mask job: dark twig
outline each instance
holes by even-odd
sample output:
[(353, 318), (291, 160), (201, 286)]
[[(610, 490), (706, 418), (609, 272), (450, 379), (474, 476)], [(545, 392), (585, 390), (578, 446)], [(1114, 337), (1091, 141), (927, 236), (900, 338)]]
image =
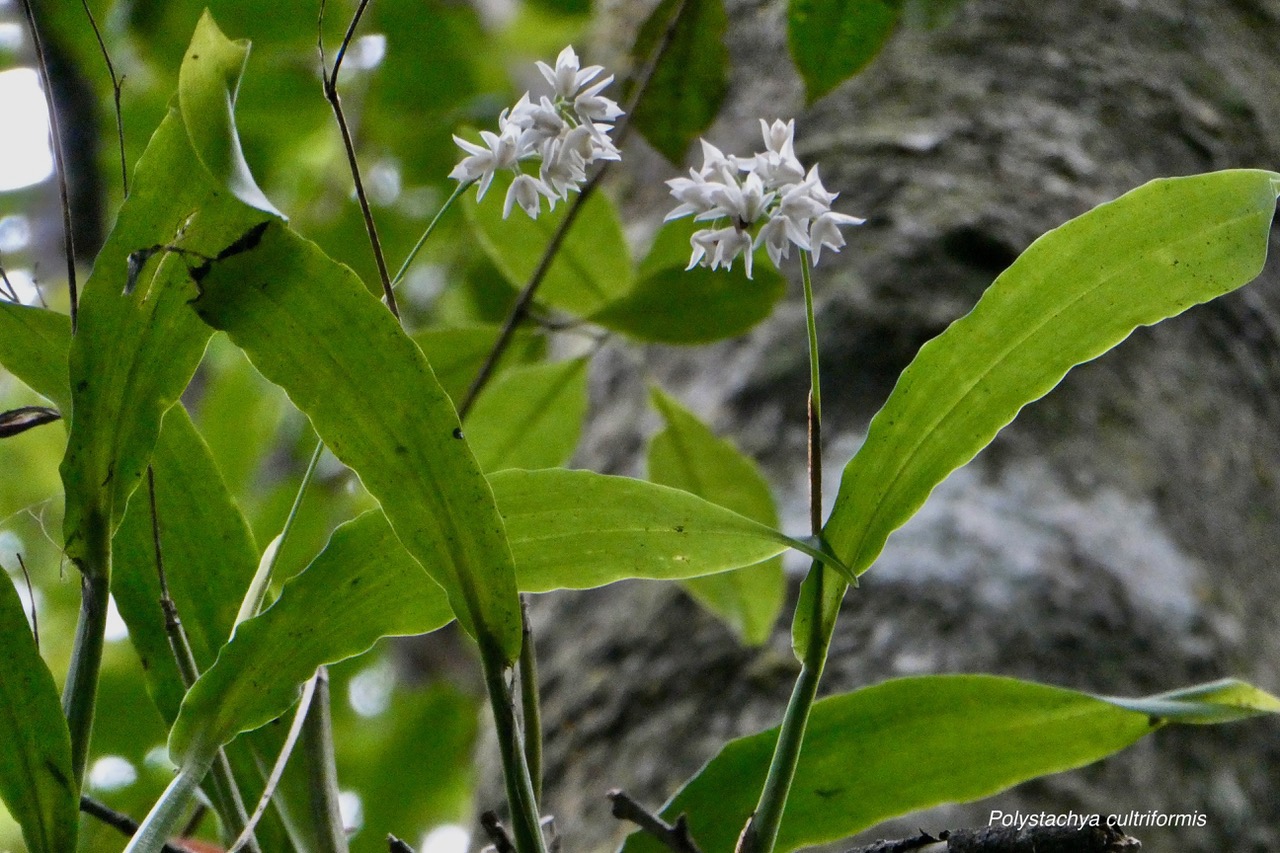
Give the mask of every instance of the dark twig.
[(164, 566), (160, 527), (157, 505), (154, 469), (149, 465), (147, 469), (147, 480), (156, 570), (161, 593), (159, 602), (165, 618), (165, 630), (184, 688), (189, 689), (200, 675), (187, 634), (181, 622), (175, 602), (171, 598)]
[(198, 828), (208, 811), (208, 806), (202, 801), (197, 801), (188, 820), (181, 833), (181, 837), (189, 837), (195, 835)]
[(660, 818), (643, 807), (621, 790), (615, 789), (606, 795), (612, 804), (611, 813), (616, 818), (634, 823), (675, 853), (702, 853), (690, 834), (685, 816), (680, 814), (674, 825), (668, 824)]
[[(126, 837), (132, 837), (136, 832), (139, 826), (138, 822), (126, 815), (87, 795), (81, 795), (80, 802), (80, 811), (119, 831)], [(190, 853), (185, 847), (179, 847), (167, 842), (161, 849), (165, 853)]]
[(936, 837), (923, 832), (912, 838), (876, 842), (846, 851), (846, 853), (1133, 853), (1141, 848), (1141, 843), (1117, 827), (1104, 825), (1077, 827), (1043, 827), (1023, 828), (989, 827), (942, 832)]
[[(182, 624), (176, 604), (171, 598), (164, 567), (160, 525), (157, 504), (154, 468), (148, 464), (147, 480), (156, 568), (161, 594), (159, 602), (165, 618), (165, 630), (184, 688), (189, 690), (200, 674), (189, 639)], [(211, 791), (220, 817), (237, 832), (248, 823), (248, 814), (229, 762), (224, 751), (219, 749), (213, 762)], [(260, 853), (256, 841), (251, 835), (245, 848), (254, 853)]]
[(389, 853), (415, 853), (412, 847), (405, 842), (393, 835), (389, 834), (387, 838)]
[(33, 588), (30, 576), (21, 553), (19, 552), (16, 556), (28, 590), (28, 595), (30, 602), (30, 615), (35, 646), (38, 654), (40, 649), (40, 640), (36, 605)]
[[(491, 350), (470, 386), (459, 408), (459, 417), (464, 419), (491, 378), (500, 360), (512, 342), (515, 331), (528, 315), (534, 298), (580, 211), (606, 174), (610, 163), (606, 161), (583, 186), (579, 194), (570, 204), (564, 218), (555, 231), (536, 267), (509, 312)], [(632, 89), (624, 114), (615, 126), (615, 141), (620, 148), (631, 126), (631, 120), (651, 82), (657, 66), (671, 43), (677, 25), (683, 15), (688, 0), (682, 0), (672, 16), (667, 29), (644, 66), (622, 89)]]
[(92, 13), (87, 0), (81, 0), (85, 13), (88, 18), (103, 57), (112, 83), (122, 182), (123, 192), (126, 197), (129, 191), (129, 186), (121, 104), (121, 96), (124, 77), (117, 77), (115, 69), (99, 27)]
[(31, 0), (22, 0), (22, 4), (32, 37), (48, 109), (52, 146), (56, 164), (63, 217), (64, 235), (64, 252), (66, 256), (72, 334), (76, 332), (78, 317), (78, 292), (75, 265), (75, 255), (67, 177), (56, 107), (47, 61), (32, 5)]
[(384, 292), (384, 300), (394, 316), (400, 316), (393, 288), (372, 212), (362, 180), (354, 143), (341, 103), (337, 87), (337, 82), (341, 65), (369, 0), (362, 0), (354, 14), (335, 57), (332, 71), (327, 70), (323, 41), (323, 26), (325, 3), (321, 3), (318, 22), (318, 45), (324, 94), (333, 111), (341, 133), (355, 190)]
[(493, 844), (496, 853), (516, 853), (516, 849), (505, 827), (501, 822), (494, 811), (486, 811), (481, 815), (480, 820), (482, 827)]
[(0, 295), (3, 295), (5, 299), (16, 304), (21, 301), (16, 289), (9, 279), (6, 271), (2, 265), (0, 265), (0, 282), (3, 286), (0, 290)]

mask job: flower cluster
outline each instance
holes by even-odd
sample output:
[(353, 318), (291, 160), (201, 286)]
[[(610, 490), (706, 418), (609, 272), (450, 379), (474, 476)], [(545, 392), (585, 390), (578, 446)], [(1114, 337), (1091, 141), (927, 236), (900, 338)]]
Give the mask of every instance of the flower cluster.
[[(740, 253), (744, 255), (747, 276), (752, 277), (752, 250), (763, 244), (777, 267), (793, 245), (812, 252), (815, 266), (824, 247), (837, 251), (846, 244), (839, 227), (864, 223), (861, 218), (833, 212), (830, 207), (838, 194), (827, 192), (821, 182), (816, 165), (806, 173), (794, 153), (794, 121), (775, 120), (772, 125), (760, 120), (766, 150), (746, 159), (726, 154), (702, 139), (704, 163), (700, 170), (690, 170), (690, 177), (668, 180), (672, 194), (681, 203), (666, 216), (666, 221), (693, 214), (696, 221), (728, 220), (728, 224), (699, 230), (690, 237), (693, 251), (688, 269), (698, 265), (729, 269)], [(750, 230), (759, 222), (763, 222), (753, 240)]]
[[(600, 94), (613, 80), (613, 75), (592, 83), (604, 70), (600, 65), (580, 68), (578, 57), (570, 45), (559, 54), (554, 69), (541, 61), (536, 66), (554, 90), (552, 98), (544, 95), (535, 103), (526, 92), (513, 107), (500, 113), (497, 133), (481, 131), (482, 146), (454, 136), (455, 142), (468, 154), (448, 176), (461, 182), (478, 181), (478, 199), (482, 199), (499, 169), (511, 169), (516, 175), (507, 193), (503, 213), (505, 219), (517, 204), (536, 220), (541, 208), (541, 197), (546, 197), (553, 211), (556, 203), (582, 188), (588, 166), (598, 161), (621, 159), (609, 135), (613, 121), (623, 114), (616, 102)], [(523, 172), (522, 162), (537, 159), (541, 160), (537, 176)]]

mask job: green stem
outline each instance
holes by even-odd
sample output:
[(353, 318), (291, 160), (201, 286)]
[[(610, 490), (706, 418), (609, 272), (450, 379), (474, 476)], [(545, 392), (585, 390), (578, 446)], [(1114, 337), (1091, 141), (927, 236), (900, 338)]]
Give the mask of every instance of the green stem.
[(401, 281), (407, 272), (409, 267), (443, 216), (464, 191), (473, 185), (478, 179), (472, 178), (459, 184), (437, 212), (402, 264), (399, 270), (391, 281), (391, 287), (395, 288)]
[(202, 755), (192, 754), (192, 758), (184, 762), (178, 773), (144, 820), (123, 853), (154, 853), (161, 850), (178, 825), (194, 792), (210, 768), (216, 753), (209, 751)]
[(276, 565), (298, 516), (306, 492), (313, 477), (324, 448), (323, 442), (318, 440), (294, 499), (292, 506), (280, 533), (272, 544), (268, 546), (269, 554), (265, 555), (252, 579), (235, 621), (236, 625), (257, 615), (263, 601)]
[[(828, 615), (827, 584), (837, 584), (831, 589), (833, 601), (841, 599), (848, 585), (819, 561), (812, 563), (806, 585), (813, 594), (800, 598), (812, 608), (808, 622), (808, 635), (801, 669), (784, 715), (774, 753), (757, 807), (739, 842), (738, 853), (772, 853), (800, 756), (806, 727), (825, 665), (835, 625), (835, 614)], [(808, 442), (811, 528), (814, 535), (819, 537), (822, 527), (821, 468), (821, 406), (818, 344), (808, 252), (800, 251), (804, 290), (811, 382), (808, 404)]]
[(317, 829), (318, 842), (322, 845), (315, 853), (348, 853), (348, 845), (339, 809), (339, 790), (335, 760), (328, 673), (326, 667), (320, 667), (315, 676), (315, 694), (303, 724), (302, 737), (302, 748), (307, 761), (311, 788), (311, 818)]
[(541, 718), (535, 643), (528, 613), (528, 602), (522, 597), (523, 640), (518, 668), (521, 696), (525, 757), (533, 788), (535, 802), (542, 802), (542, 767), (543, 751)]
[(69, 668), (62, 698), (63, 711), (67, 719), (71, 738), (73, 781), (77, 790), (81, 787), (90, 746), (109, 604), (110, 546), (106, 520), (98, 515), (85, 520), (84, 530), (86, 539), (85, 559), (77, 565), (81, 573), (82, 601)]
[(488, 641), (481, 639), (481, 659), (486, 688), (493, 714), (506, 786), (516, 853), (547, 853), (541, 830), (539, 812), (527, 761), (516, 720), (512, 693), (507, 678), (508, 667), (501, 652)]

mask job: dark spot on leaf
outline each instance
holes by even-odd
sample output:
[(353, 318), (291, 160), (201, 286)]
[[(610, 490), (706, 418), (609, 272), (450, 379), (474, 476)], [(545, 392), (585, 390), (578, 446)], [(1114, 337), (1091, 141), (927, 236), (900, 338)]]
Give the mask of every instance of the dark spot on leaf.
[(675, 532), (680, 533), (684, 533), (685, 529), (683, 525), (676, 525), (674, 528)]
[(104, 487), (110, 483), (114, 476), (114, 462), (110, 463), (105, 477), (101, 484)]
[(85, 392), (89, 389), (90, 385), (89, 381), (86, 379), (82, 379), (77, 383), (76, 388), (76, 392)]
[(815, 789), (814, 793), (819, 797), (823, 799), (830, 799), (840, 794), (845, 790), (842, 788), (826, 788), (824, 789)]
[(348, 585), (353, 588), (357, 586), (362, 582), (362, 578), (358, 577), (353, 577)]
[(408, 449), (405, 445), (401, 444), (397, 444), (395, 448), (395, 452), (399, 455), (405, 455), (408, 453)]
[(452, 435), (454, 439), (463, 439), (464, 435), (461, 427), (457, 427), (452, 431)]

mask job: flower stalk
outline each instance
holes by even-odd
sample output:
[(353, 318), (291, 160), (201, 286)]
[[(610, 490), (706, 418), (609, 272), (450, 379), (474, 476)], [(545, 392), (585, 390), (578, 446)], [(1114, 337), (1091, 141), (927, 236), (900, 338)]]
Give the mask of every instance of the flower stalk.
[[(703, 167), (666, 182), (679, 205), (666, 216), (667, 221), (692, 215), (695, 221), (712, 224), (692, 234), (690, 267), (730, 268), (741, 254), (748, 279), (752, 276), (753, 251), (764, 245), (774, 265), (780, 268), (793, 246), (798, 248), (803, 282), (810, 375), (807, 435), (811, 534), (822, 536), (821, 384), (811, 268), (817, 265), (824, 247), (837, 253), (846, 243), (839, 228), (864, 222), (861, 218), (835, 212), (830, 207), (838, 196), (824, 188), (816, 165), (807, 172), (794, 154), (794, 122), (760, 121), (765, 150), (745, 159), (729, 155), (702, 139)], [(756, 809), (739, 838), (736, 853), (772, 853), (798, 763), (807, 724), (826, 661), (839, 604), (849, 584), (819, 561), (814, 561), (804, 584), (796, 616), (796, 638), (802, 666), (786, 710), (769, 770)]]

